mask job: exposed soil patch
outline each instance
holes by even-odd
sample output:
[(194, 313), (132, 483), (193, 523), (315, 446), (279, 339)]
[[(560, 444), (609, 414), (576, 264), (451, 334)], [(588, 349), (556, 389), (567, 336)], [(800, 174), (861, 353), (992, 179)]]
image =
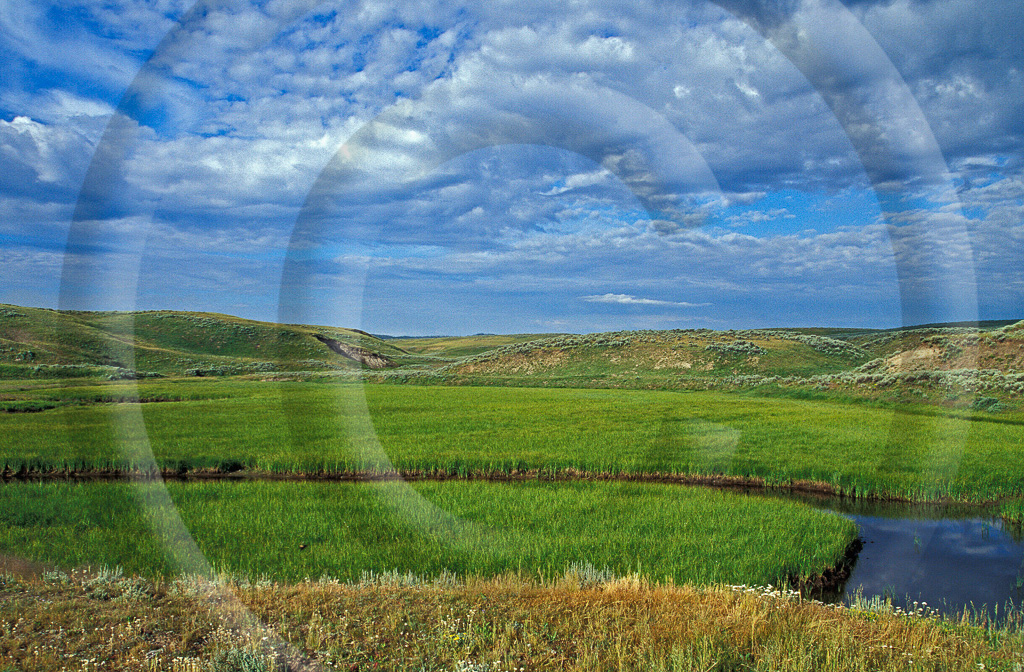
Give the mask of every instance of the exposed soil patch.
[(37, 577), (42, 575), (46, 571), (53, 568), (50, 565), (18, 556), (0, 553), (0, 574), (8, 574), (20, 577)]
[(530, 354), (517, 354), (505, 356), (499, 359), (467, 364), (459, 367), (459, 373), (524, 374), (531, 374), (541, 370), (554, 368), (566, 362), (569, 358), (569, 353), (563, 350), (541, 350)]
[(360, 347), (348, 344), (318, 334), (314, 334), (316, 339), (328, 346), (332, 351), (371, 369), (381, 369), (394, 366), (394, 362), (385, 356)]
[(887, 358), (885, 364), (886, 368), (890, 370), (901, 371), (917, 370), (921, 369), (934, 370), (942, 355), (942, 350), (935, 346), (923, 345), (914, 349), (897, 353)]

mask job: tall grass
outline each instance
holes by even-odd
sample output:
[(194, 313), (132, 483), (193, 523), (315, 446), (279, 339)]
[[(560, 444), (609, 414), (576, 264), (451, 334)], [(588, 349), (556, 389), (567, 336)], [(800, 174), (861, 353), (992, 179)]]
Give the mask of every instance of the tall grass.
[(1015, 524), (1019, 527), (1024, 527), (1024, 500), (1018, 499), (1005, 502), (1000, 506), (1000, 515), (1005, 519)]
[[(448, 473), (575, 470), (596, 473), (653, 473), (724, 475), (762, 479), (769, 484), (816, 481), (848, 494), (927, 499), (983, 500), (1024, 495), (1024, 419), (1011, 413), (994, 419), (955, 416), (934, 411), (915, 413), (855, 404), (717, 393), (511, 388), (460, 388), (377, 385), (366, 386), (236, 381), (146, 381), (138, 384), (138, 394), (184, 399), (172, 403), (80, 405), (36, 413), (0, 414), (0, 468), (49, 470), (130, 467), (137, 464), (138, 439), (147, 438), (160, 466), (171, 469), (213, 469), (231, 465), (268, 471), (313, 474), (387, 469)], [(364, 393), (369, 422), (358, 423)]]
[[(445, 574), (494, 576), (508, 571), (543, 577), (562, 575), (570, 565), (590, 564), (621, 576), (634, 571), (658, 581), (780, 584), (791, 578), (817, 574), (836, 564), (855, 535), (855, 527), (849, 520), (799, 504), (707, 490), (646, 484), (546, 483), (501, 484), (451, 481), (417, 484), (413, 489), (401, 483), (172, 483), (168, 485), (173, 503), (202, 551), (216, 569), (255, 578), (264, 576), (291, 581), (328, 575), (344, 580), (357, 580), (365, 572), (399, 571), (431, 576)], [(167, 511), (145, 509), (152, 484), (94, 483), (10, 483), (0, 487), (0, 548), (4, 552), (67, 566), (108, 564), (151, 576), (174, 573), (184, 539), (176, 537), (174, 526), (164, 524)]]

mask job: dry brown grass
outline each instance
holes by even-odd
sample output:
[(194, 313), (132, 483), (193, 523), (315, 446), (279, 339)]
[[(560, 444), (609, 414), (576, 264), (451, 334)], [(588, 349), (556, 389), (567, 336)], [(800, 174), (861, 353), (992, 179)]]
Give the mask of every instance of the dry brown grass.
[(82, 573), (67, 577), (51, 573), (44, 578), (4, 575), (0, 582), (0, 670), (165, 670), (191, 672), (272, 669), (271, 659), (279, 669), (406, 670), (692, 670), (860, 671), (865, 670), (1024, 670), (1024, 638), (1018, 625), (996, 629), (929, 617), (834, 607), (760, 589), (651, 586), (633, 577), (584, 587), (574, 575), (546, 585), (518, 576), (468, 580), (456, 585), (348, 585), (325, 582), (262, 586), (183, 580), (153, 584), (131, 579)]

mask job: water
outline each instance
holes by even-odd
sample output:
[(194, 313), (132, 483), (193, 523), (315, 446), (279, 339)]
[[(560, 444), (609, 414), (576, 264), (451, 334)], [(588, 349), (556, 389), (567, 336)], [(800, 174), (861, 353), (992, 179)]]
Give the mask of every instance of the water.
[(866, 597), (880, 596), (892, 598), (894, 605), (907, 606), (917, 601), (943, 613), (959, 613), (966, 607), (992, 614), (997, 606), (1002, 613), (1007, 603), (1024, 604), (1024, 542), (1020, 530), (996, 517), (995, 511), (977, 508), (916, 506), (894, 503), (860, 503), (833, 499), (808, 502), (846, 516), (857, 523), (864, 545), (845, 584), (840, 591), (826, 598), (845, 601), (859, 591)]

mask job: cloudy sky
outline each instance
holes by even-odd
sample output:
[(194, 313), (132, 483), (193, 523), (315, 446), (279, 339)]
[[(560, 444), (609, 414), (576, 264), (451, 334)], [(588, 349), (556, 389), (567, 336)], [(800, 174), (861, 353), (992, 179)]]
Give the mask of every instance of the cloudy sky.
[(366, 2), (133, 0), (0, 1), (0, 302), (74, 309), (174, 309), (219, 311), (257, 319), (334, 324), (393, 334), (449, 334), (701, 327), (816, 326), (886, 327), (935, 321), (1024, 318), (1024, 4), (1016, 0), (821, 0), (685, 2), (370, 0)]

